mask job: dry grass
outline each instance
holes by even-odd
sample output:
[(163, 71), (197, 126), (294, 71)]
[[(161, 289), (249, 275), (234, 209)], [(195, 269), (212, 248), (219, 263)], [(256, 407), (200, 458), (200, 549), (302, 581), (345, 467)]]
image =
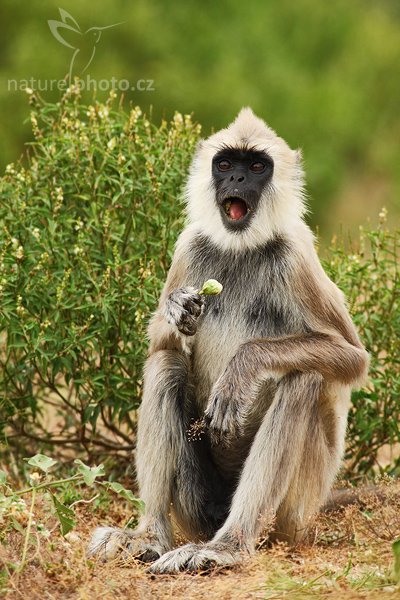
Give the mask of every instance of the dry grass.
[(0, 584), (4, 599), (110, 599), (122, 598), (146, 600), (152, 598), (223, 600), (247, 599), (316, 598), (348, 599), (359, 598), (398, 598), (400, 594), (391, 577), (392, 563), (391, 543), (400, 535), (400, 484), (391, 483), (384, 486), (385, 500), (370, 497), (362, 510), (356, 506), (349, 506), (344, 511), (318, 517), (308, 543), (293, 549), (281, 544), (259, 550), (255, 556), (234, 569), (205, 574), (169, 576), (150, 576), (143, 565), (132, 562), (123, 564), (117, 561), (104, 565), (85, 559), (85, 547), (91, 530), (98, 522), (123, 525), (129, 517), (129, 508), (124, 502), (113, 500), (111, 504), (93, 510), (93, 504), (80, 504), (77, 508), (79, 518), (77, 527), (65, 539), (60, 535), (54, 517), (49, 514), (46, 500), (42, 498), (36, 508), (35, 519), (44, 523), (51, 533), (47, 539), (35, 532), (30, 549), (28, 563), (21, 573), (14, 572), (11, 565), (20, 559), (23, 545), (23, 534), (11, 529), (2, 536), (3, 543), (0, 549), (0, 560), (3, 564), (3, 577)]

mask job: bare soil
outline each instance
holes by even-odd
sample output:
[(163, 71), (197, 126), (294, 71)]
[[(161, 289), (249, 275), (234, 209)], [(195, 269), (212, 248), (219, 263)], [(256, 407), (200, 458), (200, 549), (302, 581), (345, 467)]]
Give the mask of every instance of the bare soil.
[(7, 599), (66, 599), (90, 600), (94, 599), (115, 600), (119, 598), (140, 600), (157, 599), (189, 600), (193, 599), (212, 600), (307, 598), (351, 599), (356, 598), (377, 599), (400, 598), (400, 588), (396, 586), (393, 576), (392, 542), (400, 536), (400, 483), (388, 483), (382, 486), (385, 499), (369, 496), (364, 506), (349, 506), (344, 510), (318, 516), (311, 530), (310, 539), (294, 549), (278, 543), (268, 548), (265, 543), (254, 555), (235, 568), (191, 575), (184, 573), (174, 576), (153, 576), (146, 573), (146, 566), (132, 560), (123, 563), (119, 559), (105, 565), (86, 558), (85, 549), (91, 530), (98, 524), (123, 525), (129, 517), (129, 506), (123, 502), (114, 499), (108, 506), (94, 509), (92, 504), (79, 504), (76, 508), (78, 519), (76, 528), (64, 538), (60, 534), (58, 525), (50, 513), (45, 498), (41, 499), (35, 509), (35, 521), (44, 523), (50, 534), (47, 538), (35, 530), (29, 548), (27, 565), (19, 574), (12, 568), (21, 558), (24, 539), (24, 523), (18, 533), (12, 526), (3, 534), (0, 549), (1, 576), (0, 583), (0, 597)]

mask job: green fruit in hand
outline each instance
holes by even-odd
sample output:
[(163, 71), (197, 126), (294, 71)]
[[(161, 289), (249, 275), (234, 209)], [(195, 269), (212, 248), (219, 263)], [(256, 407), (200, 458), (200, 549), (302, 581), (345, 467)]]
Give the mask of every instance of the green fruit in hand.
[(208, 279), (203, 285), (202, 289), (198, 292), (199, 294), (210, 295), (216, 295), (220, 294), (223, 288), (222, 284), (217, 281), (218, 280), (212, 279)]

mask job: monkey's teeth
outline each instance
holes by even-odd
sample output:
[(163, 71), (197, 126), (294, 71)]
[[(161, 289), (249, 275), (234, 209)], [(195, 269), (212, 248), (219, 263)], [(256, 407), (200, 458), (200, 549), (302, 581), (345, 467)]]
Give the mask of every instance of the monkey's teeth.
[(225, 206), (224, 204), (226, 214), (229, 216), (230, 213), (231, 201), (229, 201), (225, 203)]

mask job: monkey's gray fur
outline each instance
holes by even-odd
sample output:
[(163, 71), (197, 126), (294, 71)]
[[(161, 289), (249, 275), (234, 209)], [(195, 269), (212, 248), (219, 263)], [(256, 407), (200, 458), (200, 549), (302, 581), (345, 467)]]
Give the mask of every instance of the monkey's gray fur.
[[(295, 542), (303, 536), (311, 518), (327, 500), (342, 456), (351, 388), (362, 383), (367, 374), (368, 356), (359, 340), (340, 291), (324, 273), (314, 248), (313, 237), (304, 220), (303, 175), (300, 153), (292, 149), (248, 109), (243, 109), (232, 125), (201, 142), (193, 162), (187, 187), (188, 223), (178, 241), (174, 258), (159, 304), (149, 328), (150, 346), (144, 374), (144, 395), (140, 411), (136, 463), (141, 498), (147, 510), (135, 532), (106, 527), (96, 529), (88, 552), (109, 559), (121, 549), (146, 561), (155, 561), (149, 569), (154, 573), (172, 573), (183, 569), (196, 570), (213, 565), (231, 565), (253, 550), (260, 531), (268, 527), (273, 537)], [(274, 168), (247, 225), (238, 231), (225, 227), (211, 173), (214, 157), (228, 147), (246, 155), (247, 149), (269, 156)], [(204, 299), (195, 292), (211, 277), (224, 284), (222, 294)], [(192, 543), (174, 550), (170, 512)], [(201, 440), (189, 441), (187, 433), (193, 420), (204, 418), (207, 429)], [(229, 161), (218, 166), (223, 172)]]

